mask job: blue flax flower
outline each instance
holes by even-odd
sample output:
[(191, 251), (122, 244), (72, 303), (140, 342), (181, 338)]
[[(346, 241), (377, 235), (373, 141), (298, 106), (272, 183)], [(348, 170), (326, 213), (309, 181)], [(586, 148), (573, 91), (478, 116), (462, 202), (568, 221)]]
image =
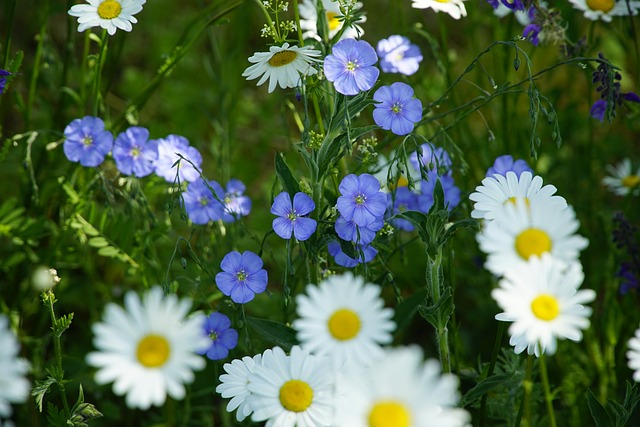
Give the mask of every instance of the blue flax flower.
[(241, 254), (236, 251), (227, 253), (221, 262), (220, 266), (223, 271), (217, 274), (215, 278), (216, 284), (219, 290), (225, 295), (230, 296), (234, 302), (242, 304), (246, 303), (254, 299), (255, 294), (264, 292), (267, 286), (268, 276), (266, 270), (262, 269), (263, 263), (260, 257), (251, 251), (246, 251)]
[(407, 84), (401, 82), (397, 82), (387, 86), (381, 86), (374, 94), (373, 99), (379, 102), (375, 107), (373, 114), (374, 121), (377, 125), (386, 130), (390, 130), (397, 135), (407, 135), (413, 130), (414, 124), (421, 120), (422, 116), (422, 105), (420, 100), (413, 98), (414, 90)]
[[(397, 188), (394, 193), (387, 193), (388, 201), (388, 215), (391, 216), (409, 210), (419, 210), (418, 195), (414, 193), (406, 186), (402, 186)], [(393, 218), (390, 223), (401, 230), (411, 231), (415, 228), (408, 220), (401, 218)]]
[(405, 75), (411, 75), (417, 72), (420, 63), (423, 59), (420, 49), (417, 45), (411, 43), (409, 39), (403, 36), (397, 35), (392, 35), (387, 39), (383, 39), (378, 42), (377, 49), (377, 53), (380, 58), (380, 66), (383, 72), (388, 73), (399, 73)]
[(220, 360), (226, 358), (231, 350), (236, 347), (238, 340), (238, 333), (235, 329), (231, 328), (231, 320), (225, 315), (219, 312), (215, 312), (206, 317), (203, 327), (205, 335), (212, 340), (209, 347), (196, 352), (199, 354), (204, 355), (211, 360)]
[(417, 171), (430, 171), (434, 170), (449, 174), (451, 172), (452, 162), (450, 157), (447, 151), (440, 147), (435, 147), (428, 143), (426, 143), (421, 145), (418, 151), (410, 153), (409, 161)]
[(366, 245), (372, 242), (376, 236), (376, 233), (383, 227), (384, 223), (383, 218), (380, 218), (366, 226), (358, 226), (352, 221), (347, 221), (343, 216), (339, 216), (336, 220), (335, 226), (335, 230), (337, 234), (342, 240), (349, 241), (362, 245)]
[(606, 101), (602, 99), (595, 101), (595, 103), (591, 106), (590, 111), (590, 116), (600, 121), (600, 122), (604, 122), (604, 119), (607, 108), (607, 101)]
[(205, 181), (201, 178), (187, 185), (187, 191), (182, 194), (185, 208), (190, 220), (195, 224), (206, 224), (210, 221), (215, 221), (223, 217), (223, 206), (219, 199), (224, 193), (222, 186), (215, 181), (208, 181), (209, 187)]
[(528, 40), (535, 46), (539, 46), (539, 34), (542, 29), (539, 25), (532, 23), (525, 26), (523, 30), (522, 37)]
[(66, 126), (64, 133), (65, 140), (63, 146), (63, 150), (67, 158), (73, 162), (79, 162), (82, 166), (89, 167), (94, 167), (100, 165), (113, 146), (113, 136), (111, 132), (105, 130), (104, 122), (99, 118), (90, 116), (86, 116), (81, 119), (76, 119)]
[(155, 169), (155, 162), (158, 156), (157, 145), (157, 141), (149, 141), (149, 132), (146, 128), (140, 127), (130, 127), (126, 131), (119, 134), (115, 140), (112, 153), (117, 169), (122, 173), (126, 175), (133, 175), (137, 177), (143, 177), (152, 173)]
[(423, 180), (421, 183), (421, 193), (418, 197), (419, 210), (426, 213), (430, 210), (434, 203), (434, 192), (436, 180), (440, 180), (444, 194), (444, 206), (450, 211), (458, 205), (460, 201), (460, 189), (455, 186), (454, 179), (450, 174), (444, 175), (438, 175), (436, 171), (430, 171), (428, 174), (428, 180)]
[(521, 174), (525, 171), (531, 172), (533, 175), (533, 171), (526, 162), (525, 160), (521, 159), (514, 160), (514, 158), (510, 155), (503, 155), (496, 158), (492, 167), (487, 170), (486, 176), (491, 177), (496, 174), (506, 176), (506, 172), (513, 171), (519, 179)]
[(165, 138), (157, 140), (158, 148), (158, 156), (156, 163), (155, 173), (167, 181), (171, 183), (175, 181), (177, 175), (180, 181), (192, 182), (200, 178), (200, 174), (198, 170), (202, 163), (202, 156), (196, 148), (189, 145), (189, 141), (184, 137), (177, 135), (170, 135)]
[(8, 71), (0, 69), (0, 95), (3, 93), (6, 85), (7, 79), (5, 78), (11, 74)]
[(369, 174), (363, 174), (359, 176), (353, 174), (349, 174), (343, 179), (339, 186), (339, 190), (341, 194), (337, 201), (337, 208), (341, 215), (348, 221), (352, 221), (359, 226), (367, 226), (383, 217), (386, 209), (386, 197), (384, 193), (380, 192), (380, 183), (376, 178)]
[(251, 199), (247, 196), (244, 195), (246, 187), (240, 180), (232, 179), (227, 183), (226, 190), (221, 193), (217, 193), (224, 195), (221, 198), (224, 204), (224, 210), (222, 218), (223, 222), (235, 222), (239, 217), (246, 216), (250, 213), (252, 205)]
[(332, 49), (332, 53), (326, 56), (324, 63), (324, 72), (327, 80), (334, 83), (336, 91), (345, 95), (355, 95), (362, 91), (371, 89), (377, 80), (380, 72), (374, 65), (377, 62), (378, 58), (374, 49), (368, 42), (362, 40), (344, 39), (335, 44)]
[(302, 241), (307, 240), (315, 231), (318, 224), (315, 220), (304, 216), (315, 210), (315, 204), (311, 198), (307, 194), (300, 192), (294, 194), (293, 203), (288, 192), (281, 192), (274, 200), (270, 212), (278, 217), (272, 221), (273, 231), (280, 237), (284, 239), (290, 239), (293, 234), (298, 241)]
[(357, 265), (363, 263), (367, 263), (374, 259), (378, 251), (373, 246), (356, 244), (355, 248), (358, 258), (356, 259), (350, 257), (342, 251), (341, 245), (337, 241), (333, 241), (328, 244), (328, 251), (338, 265), (349, 268), (355, 267)]

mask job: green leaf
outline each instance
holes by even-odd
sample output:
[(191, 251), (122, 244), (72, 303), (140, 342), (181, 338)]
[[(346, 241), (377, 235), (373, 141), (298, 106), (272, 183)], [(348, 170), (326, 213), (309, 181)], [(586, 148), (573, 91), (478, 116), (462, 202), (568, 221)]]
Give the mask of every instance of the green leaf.
[(72, 322), (74, 315), (74, 313), (70, 313), (62, 316), (56, 320), (54, 327), (54, 333), (59, 337), (69, 328)]
[(300, 192), (300, 188), (298, 183), (294, 177), (287, 164), (282, 153), (276, 153), (275, 160), (275, 169), (276, 173), (282, 184), (286, 192), (288, 192), (292, 198), (296, 193)]
[(447, 322), (454, 310), (453, 297), (451, 287), (445, 287), (443, 290), (439, 300), (434, 304), (429, 306), (423, 305), (418, 308), (419, 314), (439, 331), (440, 327), (446, 325)]
[(468, 391), (462, 398), (460, 404), (464, 407), (480, 399), (483, 395), (487, 393), (508, 381), (514, 375), (514, 371), (509, 373), (497, 374), (482, 380), (475, 386)]
[(36, 404), (40, 412), (42, 412), (42, 408), (44, 396), (49, 390), (52, 384), (56, 383), (56, 379), (51, 376), (41, 381), (36, 379), (35, 386), (31, 391), (31, 395), (34, 396)]
[(295, 336), (295, 331), (291, 328), (281, 323), (270, 320), (248, 316), (247, 321), (248, 325), (259, 334), (261, 338), (281, 347), (286, 351), (290, 350), (292, 346), (298, 344), (297, 340)]
[(396, 330), (400, 330), (409, 325), (409, 324), (418, 311), (420, 305), (424, 303), (427, 293), (426, 289), (423, 289), (400, 302), (395, 309), (394, 320), (397, 326)]
[(50, 427), (67, 427), (67, 421), (63, 410), (60, 410), (50, 402), (47, 405), (47, 425)]
[(88, 245), (95, 248), (101, 248), (105, 247), (109, 245), (109, 243), (104, 237), (98, 236), (97, 237), (93, 237), (88, 240)]
[(104, 257), (113, 258), (119, 255), (120, 251), (116, 248), (112, 246), (107, 246), (99, 249), (98, 252), (99, 255)]
[(104, 416), (94, 406), (93, 404), (84, 402), (84, 394), (82, 384), (79, 387), (79, 394), (77, 402), (71, 410), (70, 416), (66, 424), (73, 427), (88, 427), (87, 421)]
[(594, 420), (597, 427), (610, 427), (613, 425), (613, 421), (609, 413), (604, 406), (600, 403), (596, 397), (589, 388), (587, 391), (587, 400), (588, 405), (591, 415)]

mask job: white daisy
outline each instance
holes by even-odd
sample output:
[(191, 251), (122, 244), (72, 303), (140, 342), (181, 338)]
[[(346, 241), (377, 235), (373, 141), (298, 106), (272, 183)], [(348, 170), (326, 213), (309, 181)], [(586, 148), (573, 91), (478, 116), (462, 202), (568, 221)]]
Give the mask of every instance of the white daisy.
[(363, 279), (348, 272), (342, 275), (330, 277), (318, 285), (308, 285), (306, 289), (307, 295), (301, 294), (296, 297), (298, 319), (293, 322), (292, 326), (296, 330), (298, 340), (303, 348), (316, 355), (327, 355), (331, 358), (334, 368), (342, 368), (345, 363), (357, 365), (367, 365), (382, 354), (382, 345), (392, 343), (392, 333), (395, 329), (395, 324), (392, 320), (394, 310), (384, 307), (384, 301), (380, 296), (381, 288), (375, 284), (365, 283)]
[(491, 177), (486, 177), (482, 182), (481, 186), (476, 187), (476, 191), (469, 196), (470, 200), (474, 201), (474, 209), (471, 213), (471, 217), (475, 218), (491, 220), (495, 218), (503, 208), (506, 203), (513, 202), (517, 199), (524, 199), (528, 205), (539, 203), (539, 199), (544, 199), (554, 204), (554, 209), (563, 209), (567, 207), (566, 200), (560, 196), (554, 196), (557, 190), (555, 186), (551, 185), (542, 186), (544, 180), (539, 176), (534, 176), (528, 171), (523, 172), (519, 178), (514, 171), (508, 171), (505, 176), (496, 174)]
[(430, 8), (437, 12), (445, 12), (455, 19), (459, 19), (467, 15), (466, 9), (463, 2), (467, 0), (413, 0), (412, 7), (419, 9), (425, 9)]
[(164, 296), (161, 288), (156, 286), (147, 292), (142, 299), (134, 292), (128, 292), (125, 296), (125, 309), (113, 303), (109, 303), (106, 307), (102, 322), (93, 325), (94, 338), (93, 342), (98, 351), (89, 353), (86, 358), (88, 364), (98, 368), (94, 380), (100, 384), (113, 382), (113, 392), (118, 395), (126, 395), (126, 404), (131, 408), (147, 409), (152, 405), (160, 406), (164, 404), (167, 394), (177, 400), (185, 397), (185, 383), (191, 383), (194, 379), (194, 370), (200, 370), (205, 367), (205, 360), (195, 352), (207, 348), (211, 340), (202, 334), (204, 316), (192, 316), (187, 318), (192, 301), (185, 299), (179, 300), (175, 294)]
[(326, 426), (330, 425), (333, 419), (333, 402), (334, 378), (326, 358), (321, 358), (310, 354), (297, 346), (293, 346), (289, 356), (279, 347), (264, 352), (260, 365), (256, 367), (254, 374), (250, 376), (248, 387), (251, 394), (249, 398), (250, 406), (253, 410), (252, 421), (267, 421), (266, 427), (307, 427)]
[[(629, 16), (629, 11), (626, 1), (606, 0), (569, 0), (576, 9), (583, 11), (585, 17), (591, 20), (597, 20), (601, 19), (606, 22), (611, 22), (613, 16)], [(632, 15), (637, 15), (640, 9), (640, 1), (630, 1), (629, 6)]]
[(571, 340), (577, 342), (582, 339), (582, 331), (590, 326), (589, 318), (592, 309), (581, 305), (593, 301), (597, 295), (592, 289), (578, 290), (584, 278), (581, 265), (577, 263), (567, 264), (545, 253), (541, 258), (532, 256), (526, 264), (508, 271), (499, 283), (499, 287), (493, 290), (491, 294), (503, 311), (494, 317), (500, 321), (514, 322), (509, 326), (510, 344), (514, 346), (515, 353), (520, 353), (526, 349), (529, 354), (535, 354), (538, 358), (541, 353), (553, 354), (556, 350), (558, 338)]
[(607, 165), (606, 168), (611, 175), (603, 178), (602, 183), (608, 187), (615, 195), (624, 196), (631, 194), (635, 196), (640, 194), (640, 168), (638, 168), (634, 175), (632, 168), (631, 159), (625, 158), (622, 162), (615, 166)]
[(640, 328), (635, 331), (635, 335), (628, 342), (628, 346), (629, 350), (627, 351), (626, 355), (628, 359), (628, 367), (634, 371), (633, 376), (633, 380), (640, 383)]
[[(303, 32), (303, 37), (315, 39), (321, 41), (318, 31), (318, 13), (316, 0), (304, 0), (299, 3), (300, 27)], [(340, 11), (340, 2), (333, 0), (322, 0), (322, 3), (327, 24), (329, 29), (329, 39), (332, 39), (342, 28), (345, 23), (337, 18), (344, 14)], [(364, 34), (364, 30), (358, 24), (366, 22), (366, 16), (361, 16), (355, 25), (344, 30), (340, 39), (351, 38), (359, 38)], [(361, 9), (363, 5), (360, 1), (354, 4), (354, 11)]]
[(25, 377), (29, 369), (29, 365), (27, 361), (18, 357), (20, 350), (20, 346), (16, 337), (9, 328), (9, 322), (6, 316), (0, 314), (0, 417), (9, 417), (12, 413), (11, 403), (24, 403), (29, 396), (30, 384), (26, 377)]
[(132, 24), (137, 23), (137, 19), (132, 15), (138, 14), (143, 8), (142, 6), (147, 0), (87, 0), (88, 4), (73, 5), (70, 9), (67, 14), (78, 18), (78, 31), (81, 32), (89, 28), (98, 26), (106, 30), (110, 35), (114, 35), (118, 28), (128, 32), (132, 30)]
[(226, 408), (227, 412), (231, 412), (237, 408), (236, 417), (238, 421), (242, 421), (253, 412), (249, 403), (249, 397), (251, 394), (248, 387), (250, 379), (256, 368), (261, 362), (262, 355), (258, 354), (253, 357), (246, 356), (241, 359), (236, 359), (229, 363), (225, 363), (223, 367), (226, 373), (219, 376), (221, 384), (216, 387), (216, 392), (220, 393), (223, 398), (231, 398)]
[(416, 346), (385, 349), (383, 357), (371, 366), (347, 370), (337, 381), (337, 413), (336, 418), (338, 427), (376, 427), (380, 426), (427, 427), (448, 427), (465, 426), (470, 420), (470, 416), (465, 410), (455, 407), (459, 399), (458, 386), (458, 378), (451, 374), (441, 374), (440, 362), (432, 359), (424, 362), (422, 350)]
[(302, 78), (301, 75), (312, 75), (318, 72), (310, 63), (319, 61), (316, 57), (320, 56), (321, 52), (309, 46), (300, 47), (296, 46), (289, 46), (289, 43), (284, 43), (281, 47), (275, 46), (270, 47), (269, 52), (257, 52), (247, 60), (254, 64), (250, 66), (241, 74), (249, 80), (260, 78), (257, 85), (261, 85), (269, 78), (269, 85), (268, 92), (271, 93), (275, 88), (277, 83), (282, 88), (293, 88), (301, 85)]
[(548, 253), (566, 262), (577, 262), (580, 251), (588, 246), (588, 239), (574, 233), (579, 229), (579, 222), (576, 218), (574, 210), (569, 206), (563, 209), (558, 209), (558, 204), (548, 199), (539, 198), (537, 203), (528, 205), (525, 200), (518, 200), (514, 203), (507, 203), (494, 220), (487, 222), (485, 227), (476, 236), (481, 250), (488, 255), (485, 266), (488, 270), (497, 275), (503, 274), (509, 269), (523, 265), (533, 255), (540, 256), (544, 253)]

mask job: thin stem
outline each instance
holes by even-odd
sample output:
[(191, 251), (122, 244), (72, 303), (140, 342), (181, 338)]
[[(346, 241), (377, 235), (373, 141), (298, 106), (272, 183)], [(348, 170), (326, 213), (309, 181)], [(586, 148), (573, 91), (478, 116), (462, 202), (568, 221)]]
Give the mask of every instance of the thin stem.
[(13, 20), (15, 13), (17, 2), (17, 0), (12, 0), (11, 4), (9, 5), (8, 22), (6, 30), (5, 47), (4, 57), (3, 62), (3, 69), (7, 68), (9, 61), (12, 30), (13, 24)]
[(105, 64), (108, 40), (107, 35), (107, 31), (103, 30), (99, 55), (98, 60), (96, 65), (96, 69), (94, 77), (93, 100), (94, 101), (93, 108), (93, 116), (98, 116), (99, 101), (100, 97), (101, 82), (101, 78), (104, 62)]
[(294, 17), (299, 41), (300, 47), (304, 47), (304, 42), (300, 25), (300, 18), (299, 13), (298, 2), (297, 0), (293, 0)]
[(56, 366), (61, 378), (57, 378), (56, 382), (59, 388), (66, 418), (68, 418), (70, 411), (66, 396), (65, 388), (63, 380), (62, 356), (61, 343), (61, 333), (58, 329), (57, 321), (54, 308), (55, 298), (53, 292), (48, 290), (45, 297), (48, 302), (47, 308), (48, 307), (50, 313), (52, 328), (52, 335), (54, 346), (55, 360)]
[(32, 70), (33, 70), (30, 82), (27, 105), (25, 116), (26, 128), (30, 128), (31, 113), (34, 101), (37, 83), (39, 75), (41, 58), (43, 50), (43, 46), (46, 32), (49, 3), (50, 2), (46, 1), (43, 10), (43, 22), (38, 35), (38, 42)]
[[(502, 338), (504, 334), (506, 327), (506, 322), (498, 322), (498, 328), (490, 362), (487, 374), (482, 376), (483, 379), (490, 377), (493, 373), (496, 364), (499, 351), (502, 345)], [(485, 421), (486, 409), (487, 398), (487, 394), (484, 394), (481, 400), (480, 415), (479, 427), (483, 427)]]
[(277, 26), (274, 23), (269, 12), (264, 5), (261, 0), (255, 0), (255, 1), (259, 6), (263, 13), (267, 21), (269, 27), (272, 29), (273, 33), (275, 39), (277, 39), (276, 42), (280, 43), (283, 41), (280, 38)]
[(318, 122), (319, 131), (323, 134), (325, 133), (325, 130), (319, 104), (317, 95), (314, 93), (312, 96), (312, 100), (315, 113), (317, 122)]
[(532, 378), (532, 372), (533, 368), (534, 356), (532, 355), (528, 355), (524, 381), (523, 382), (523, 397), (515, 426), (520, 426), (521, 424), (523, 413), (524, 411), (524, 426), (531, 427), (532, 414), (531, 413), (531, 397), (533, 385)]
[[(427, 285), (434, 305), (437, 305), (441, 298), (442, 258), (442, 247), (437, 247), (435, 258), (428, 256), (427, 279)], [(447, 320), (438, 315), (437, 324), (437, 341), (439, 356), (442, 366), (443, 372), (447, 373), (451, 373), (451, 367), (448, 332), (447, 324)]]
[(556, 427), (556, 422), (555, 415), (553, 407), (552, 398), (548, 376), (545, 354), (541, 354), (539, 359), (540, 363), (540, 374), (542, 383), (544, 390), (545, 401), (548, 415), (550, 420), (550, 427)]

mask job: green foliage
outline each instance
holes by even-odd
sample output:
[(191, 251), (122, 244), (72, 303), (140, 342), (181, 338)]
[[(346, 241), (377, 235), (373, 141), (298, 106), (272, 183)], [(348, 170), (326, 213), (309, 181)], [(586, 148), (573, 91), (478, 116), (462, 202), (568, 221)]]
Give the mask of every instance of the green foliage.
[(587, 402), (596, 427), (607, 427), (611, 426), (620, 427), (627, 426), (635, 408), (640, 400), (640, 393), (637, 384), (631, 384), (627, 380), (625, 396), (623, 402), (619, 403), (611, 399), (607, 399), (605, 406), (596, 397), (591, 390), (587, 390)]

